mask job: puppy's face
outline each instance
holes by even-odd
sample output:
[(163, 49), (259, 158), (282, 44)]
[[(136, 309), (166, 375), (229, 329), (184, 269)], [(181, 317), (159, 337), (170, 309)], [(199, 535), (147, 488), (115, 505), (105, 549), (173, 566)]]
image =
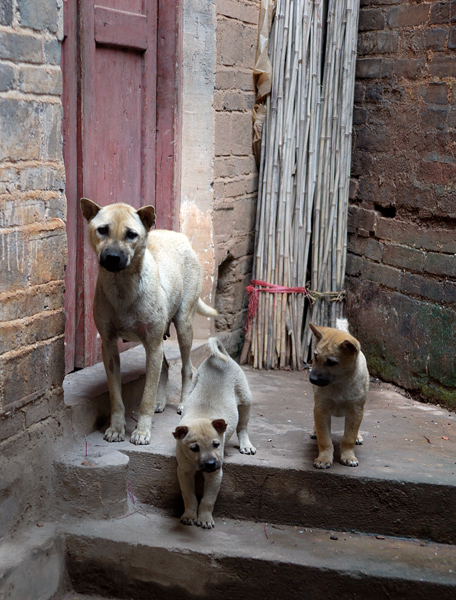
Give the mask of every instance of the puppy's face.
[(223, 439), (226, 428), (226, 422), (222, 419), (211, 421), (208, 419), (197, 419), (187, 426), (178, 426), (173, 434), (177, 441), (180, 445), (185, 455), (195, 466), (195, 471), (210, 472), (215, 472), (221, 468), (223, 460)]
[(147, 234), (155, 222), (155, 212), (152, 206), (143, 207), (137, 211), (131, 206), (121, 203), (109, 205), (102, 208), (92, 201), (84, 198), (81, 201), (81, 209), (85, 218), (88, 222), (89, 242), (96, 253), (100, 266), (111, 272), (119, 272), (129, 267), (136, 259), (142, 255), (147, 245)]
[(360, 345), (358, 341), (347, 332), (327, 327), (317, 327), (310, 323), (309, 325), (317, 340), (309, 379), (312, 384), (319, 386), (326, 386), (332, 383), (343, 380), (345, 376), (352, 372), (355, 367), (357, 358), (360, 351)]

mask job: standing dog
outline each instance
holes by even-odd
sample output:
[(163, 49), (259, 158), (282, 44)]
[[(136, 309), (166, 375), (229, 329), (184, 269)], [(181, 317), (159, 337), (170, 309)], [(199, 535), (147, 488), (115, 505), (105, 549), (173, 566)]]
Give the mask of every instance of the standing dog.
[(315, 467), (320, 469), (332, 467), (333, 459), (333, 445), (331, 439), (331, 416), (345, 416), (344, 434), (341, 443), (341, 463), (347, 466), (355, 467), (359, 464), (354, 452), (355, 444), (362, 444), (363, 439), (360, 433), (360, 428), (369, 385), (369, 375), (364, 354), (361, 351), (360, 343), (347, 332), (346, 320), (341, 322), (343, 330), (309, 325), (317, 340), (310, 377), (310, 381), (314, 387), (314, 416), (315, 428), (311, 437), (317, 438), (319, 454), (314, 463)]
[(125, 440), (125, 410), (121, 395), (120, 358), (117, 344), (119, 338), (131, 341), (140, 341), (146, 349), (146, 379), (137, 426), (130, 439), (133, 444), (149, 444), (153, 413), (163, 411), (166, 403), (165, 387), (157, 394), (162, 364), (167, 378), (166, 361), (163, 361), (163, 338), (170, 321), (175, 323), (182, 361), (182, 387), (179, 411), (181, 411), (191, 385), (192, 373), (190, 354), (193, 337), (193, 318), (196, 311), (205, 316), (215, 316), (217, 312), (203, 303), (199, 297), (202, 287), (202, 268), (186, 237), (179, 233), (162, 230), (150, 231), (155, 222), (155, 211), (151, 205), (136, 210), (129, 205), (121, 203), (100, 207), (93, 201), (82, 198), (81, 203), (82, 212), (88, 223), (89, 241), (98, 258), (99, 267), (93, 309), (95, 323), (102, 340), (102, 354), (108, 380), (111, 409), (111, 421), (104, 437), (108, 442)]
[[(192, 384), (191, 390), (183, 410), (182, 419), (173, 434), (176, 440), (177, 472), (185, 507), (185, 511), (181, 518), (181, 522), (187, 525), (195, 524), (204, 528), (214, 528), (212, 512), (221, 484), (224, 447), (236, 429), (240, 446), (240, 452), (244, 454), (255, 454), (256, 450), (250, 442), (247, 430), (251, 407), (251, 393), (244, 373), (237, 363), (231, 359), (221, 343), (215, 338), (210, 338), (208, 344), (210, 355), (198, 369)], [(204, 473), (204, 493), (199, 506), (195, 493), (195, 475), (198, 470)]]

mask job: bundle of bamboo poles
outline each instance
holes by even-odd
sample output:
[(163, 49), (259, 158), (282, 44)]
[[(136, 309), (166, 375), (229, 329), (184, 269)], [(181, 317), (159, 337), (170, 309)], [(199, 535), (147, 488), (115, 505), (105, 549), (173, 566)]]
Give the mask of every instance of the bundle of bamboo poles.
[[(310, 320), (319, 325), (334, 326), (336, 319), (342, 315), (346, 248), (346, 230), (351, 152), (352, 115), (359, 3), (355, 0), (277, 0), (270, 37), (269, 52), (272, 68), (271, 92), (267, 99), (261, 147), (259, 191), (256, 223), (253, 279), (265, 282), (252, 287), (251, 292), (257, 302), (256, 313), (249, 324), (244, 355), (255, 368), (285, 368), (300, 369), (307, 359), (311, 340), (308, 325)], [(307, 288), (307, 293), (265, 291), (265, 284), (275, 284), (287, 288)]]

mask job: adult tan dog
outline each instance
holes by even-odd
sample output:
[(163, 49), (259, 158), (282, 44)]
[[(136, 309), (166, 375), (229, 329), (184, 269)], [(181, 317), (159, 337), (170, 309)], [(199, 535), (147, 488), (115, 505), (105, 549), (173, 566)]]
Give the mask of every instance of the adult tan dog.
[(340, 460), (343, 465), (355, 467), (359, 464), (354, 452), (355, 444), (362, 444), (363, 439), (360, 433), (360, 427), (369, 386), (369, 375), (364, 354), (362, 353), (359, 341), (349, 334), (346, 320), (339, 320), (338, 325), (344, 329), (336, 329), (308, 324), (317, 339), (309, 380), (313, 384), (314, 396), (314, 417), (315, 427), (312, 436), (317, 438), (319, 454), (314, 463), (315, 467), (320, 469), (332, 467), (333, 459), (333, 445), (331, 439), (331, 416), (345, 416), (345, 427), (340, 449)]
[(130, 341), (140, 341), (146, 349), (146, 378), (138, 422), (130, 440), (134, 444), (149, 444), (153, 413), (163, 411), (166, 401), (166, 382), (157, 394), (162, 362), (167, 375), (166, 363), (163, 359), (163, 338), (170, 322), (175, 323), (182, 360), (182, 383), (180, 411), (187, 397), (192, 377), (190, 354), (193, 337), (193, 318), (196, 311), (205, 316), (214, 316), (218, 313), (199, 299), (202, 286), (203, 269), (184, 234), (162, 230), (150, 231), (155, 222), (155, 211), (151, 205), (136, 210), (129, 205), (121, 203), (101, 207), (91, 200), (83, 198), (81, 202), (82, 212), (88, 223), (89, 241), (98, 258), (99, 267), (93, 309), (95, 323), (102, 340), (102, 354), (110, 391), (111, 422), (103, 438), (110, 442), (125, 440), (125, 410), (121, 395), (120, 360), (117, 342), (119, 338)]
[[(208, 345), (210, 355), (201, 365), (196, 374), (187, 400), (183, 410), (181, 422), (173, 433), (176, 440), (177, 471), (185, 508), (180, 521), (188, 526), (194, 524), (208, 529), (214, 527), (212, 512), (220, 488), (222, 477), (222, 468), (225, 444), (237, 430), (241, 454), (255, 454), (256, 450), (250, 441), (247, 430), (251, 407), (251, 393), (244, 373), (237, 363), (231, 359), (222, 344), (215, 338), (209, 338)], [(195, 493), (195, 476), (197, 471), (202, 471), (204, 478), (204, 493), (199, 506)]]

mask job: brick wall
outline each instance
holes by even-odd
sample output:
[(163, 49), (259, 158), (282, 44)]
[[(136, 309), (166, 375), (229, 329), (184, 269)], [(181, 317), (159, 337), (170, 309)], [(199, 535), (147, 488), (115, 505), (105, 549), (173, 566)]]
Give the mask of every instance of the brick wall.
[(246, 286), (250, 281), (251, 277), (258, 178), (256, 166), (252, 151), (252, 108), (255, 102), (253, 71), (257, 45), (259, 6), (259, 0), (216, 0), (217, 20), (217, 56), (216, 87), (214, 95), (215, 123), (214, 203), (213, 222), (218, 278), (216, 297), (216, 306), (220, 314), (216, 324), (218, 331), (227, 334), (228, 345), (231, 352), (239, 352), (242, 341), (246, 309)]
[[(2, 477), (0, 483), (0, 537), (16, 524), (38, 513), (47, 500), (41, 489), (46, 479), (42, 449), (59, 433), (58, 410), (62, 403), (64, 333), (63, 282), (66, 253), (64, 175), (61, 132), (62, 112), (61, 98), (60, 41), (62, 34), (61, 0), (2, 0), (0, 8), (0, 338), (0, 452), (2, 456)], [(22, 482), (28, 478), (26, 489)], [(36, 485), (36, 494), (31, 493)]]
[(372, 374), (396, 383), (425, 397), (456, 406), (456, 230), (456, 1), (434, 2), (398, 0), (361, 0), (354, 116), (354, 133), (347, 275), (348, 300), (347, 308), (352, 327), (360, 339), (367, 354)]

